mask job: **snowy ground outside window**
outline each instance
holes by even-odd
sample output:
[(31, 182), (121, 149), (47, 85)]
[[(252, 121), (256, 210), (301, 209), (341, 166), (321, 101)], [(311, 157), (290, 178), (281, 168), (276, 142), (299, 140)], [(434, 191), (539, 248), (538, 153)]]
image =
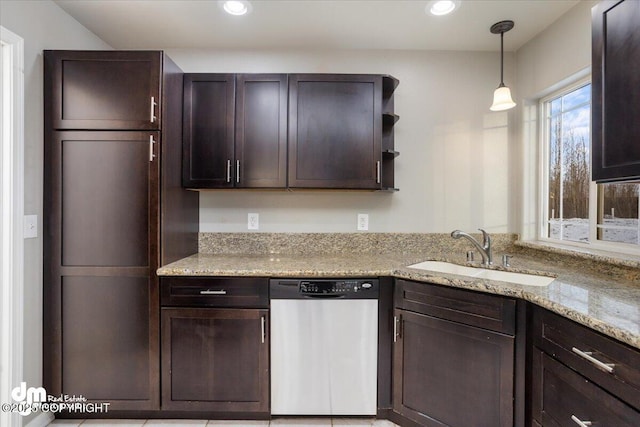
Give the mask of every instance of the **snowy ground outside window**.
[[(604, 228), (604, 235), (602, 240), (607, 241), (639, 245), (640, 244), (638, 223), (638, 219), (609, 218), (604, 220), (603, 227), (612, 226), (617, 228)], [(561, 239), (560, 231), (562, 226), (562, 235), (564, 240), (583, 242), (588, 242), (589, 234), (589, 219), (572, 218), (574, 219), (553, 219), (549, 221), (551, 227), (550, 238)]]

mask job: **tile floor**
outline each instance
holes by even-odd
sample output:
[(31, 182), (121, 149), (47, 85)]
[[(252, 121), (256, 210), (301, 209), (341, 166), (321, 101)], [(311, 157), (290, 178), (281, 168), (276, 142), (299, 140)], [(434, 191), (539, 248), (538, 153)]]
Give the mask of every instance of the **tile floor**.
[(397, 427), (397, 425), (387, 420), (377, 420), (365, 418), (275, 418), (270, 421), (247, 421), (213, 420), (117, 420), (55, 420), (48, 426), (83, 427), (165, 427), (169, 426), (174, 427), (223, 427), (284, 426), (307, 427), (326, 426), (343, 427), (361, 426), (376, 427)]

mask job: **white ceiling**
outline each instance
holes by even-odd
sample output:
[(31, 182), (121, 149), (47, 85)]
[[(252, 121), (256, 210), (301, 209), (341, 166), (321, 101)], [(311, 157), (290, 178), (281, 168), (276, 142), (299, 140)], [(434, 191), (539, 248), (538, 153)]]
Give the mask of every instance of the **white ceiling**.
[(90, 30), (116, 49), (207, 48), (235, 48), (380, 49), (498, 51), (500, 45), (499, 36), (490, 33), (489, 26), (501, 20), (510, 19), (515, 21), (515, 28), (505, 35), (505, 50), (515, 51), (578, 3), (581, 0), (461, 0), (461, 7), (449, 16), (437, 17), (424, 12), (429, 0), (298, 0), (252, 0), (253, 10), (249, 15), (238, 17), (224, 13), (216, 0), (128, 0), (56, 0), (57, 4)]

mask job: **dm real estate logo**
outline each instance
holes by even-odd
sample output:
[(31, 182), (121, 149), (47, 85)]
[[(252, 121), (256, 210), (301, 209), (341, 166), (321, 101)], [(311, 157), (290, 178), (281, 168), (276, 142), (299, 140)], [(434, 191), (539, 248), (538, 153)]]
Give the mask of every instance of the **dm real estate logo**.
[(11, 397), (16, 404), (15, 408), (12, 407), (12, 412), (18, 412), (22, 415), (28, 415), (38, 408), (39, 404), (47, 402), (47, 395), (46, 390), (42, 387), (31, 387), (27, 388), (26, 382), (21, 382), (19, 386), (14, 388), (11, 392)]
[(16, 412), (24, 416), (36, 411), (57, 413), (62, 411), (80, 413), (107, 413), (110, 403), (106, 402), (102, 403), (88, 402), (86, 398), (82, 396), (70, 396), (66, 395), (56, 396), (47, 395), (46, 390), (42, 387), (27, 387), (26, 382), (21, 382), (19, 386), (14, 388), (11, 392), (12, 403), (2, 403), (2, 412)]

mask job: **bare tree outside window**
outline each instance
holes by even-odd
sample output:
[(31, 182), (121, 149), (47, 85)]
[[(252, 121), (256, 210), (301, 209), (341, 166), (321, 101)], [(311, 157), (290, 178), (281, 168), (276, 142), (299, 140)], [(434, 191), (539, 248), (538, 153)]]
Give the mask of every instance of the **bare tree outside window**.
[(589, 241), (589, 188), (590, 178), (589, 173), (590, 120), (590, 83), (575, 90), (555, 98), (545, 103), (545, 109), (547, 113), (549, 149), (548, 212), (548, 237), (561, 240), (580, 241)]
[[(640, 183), (617, 183), (597, 185), (597, 200), (589, 200), (590, 188), (593, 184), (590, 180), (590, 112), (591, 84), (588, 83), (542, 102), (546, 122), (544, 139), (547, 144), (547, 175), (546, 190), (547, 198), (546, 227), (546, 238), (589, 243), (591, 227), (595, 227), (596, 240), (626, 244), (640, 245)], [(590, 205), (595, 203), (597, 207), (597, 220), (590, 221)]]
[(639, 213), (640, 208), (639, 193), (640, 184), (636, 183), (624, 183), (618, 184), (614, 183), (612, 184), (603, 184), (598, 186), (599, 207), (598, 212), (597, 239), (612, 242), (626, 243), (640, 245), (640, 236)]

